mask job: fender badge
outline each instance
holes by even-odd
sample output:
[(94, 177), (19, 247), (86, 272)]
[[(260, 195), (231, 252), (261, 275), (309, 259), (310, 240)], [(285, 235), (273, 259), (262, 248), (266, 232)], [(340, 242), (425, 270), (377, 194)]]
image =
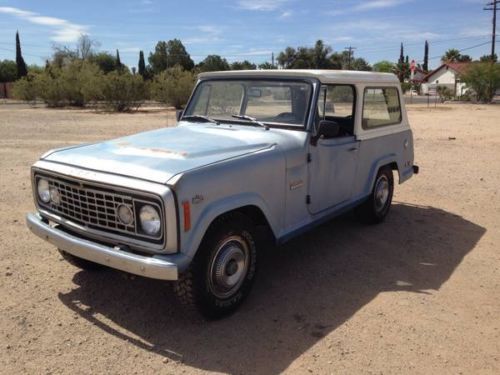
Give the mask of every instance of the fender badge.
[(299, 179), (300, 180), (291, 181), (289, 185), (290, 190), (295, 190), (303, 186), (303, 181)]
[(203, 195), (197, 195), (199, 194), (195, 195), (192, 199), (192, 204), (197, 204), (203, 201), (204, 199)]

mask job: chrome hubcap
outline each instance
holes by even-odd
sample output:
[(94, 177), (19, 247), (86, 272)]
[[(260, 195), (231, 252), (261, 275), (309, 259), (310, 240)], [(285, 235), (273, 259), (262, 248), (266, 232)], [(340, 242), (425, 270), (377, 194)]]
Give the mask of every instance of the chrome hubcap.
[(248, 270), (249, 256), (248, 246), (244, 240), (238, 236), (231, 236), (224, 241), (219, 247), (212, 261), (209, 278), (209, 286), (214, 295), (220, 298), (227, 298), (236, 292), (244, 281)]
[(376, 184), (374, 193), (375, 203), (375, 208), (377, 212), (382, 211), (385, 207), (388, 201), (389, 197), (389, 182), (386, 176), (382, 175), (378, 179)]

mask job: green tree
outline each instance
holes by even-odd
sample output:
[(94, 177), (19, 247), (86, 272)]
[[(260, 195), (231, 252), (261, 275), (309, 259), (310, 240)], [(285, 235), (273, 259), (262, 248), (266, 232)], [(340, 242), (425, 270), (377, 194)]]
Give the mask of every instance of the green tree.
[(254, 70), (258, 67), (256, 65), (252, 63), (247, 60), (243, 60), (245, 61), (236, 61), (232, 63), (231, 64), (230, 68), (232, 69), (230, 70)]
[(152, 98), (160, 102), (173, 106), (177, 109), (181, 109), (186, 103), (190, 95), (195, 83), (195, 76), (191, 71), (187, 71), (178, 65), (163, 72), (155, 76), (151, 85), (151, 94)]
[(115, 62), (116, 66), (116, 70), (118, 70), (122, 69), (122, 65), (119, 53), (119, 51), (120, 50), (116, 49), (116, 57)]
[(424, 52), (424, 59), (423, 63), (422, 68), (424, 72), (428, 72), (429, 70), (429, 44), (427, 40), (425, 41)]
[(355, 58), (351, 63), (351, 68), (352, 70), (361, 71), (370, 71), (373, 69), (372, 68), (366, 60), (362, 58)]
[(292, 47), (287, 47), (284, 51), (280, 52), (277, 57), (277, 61), (280, 66), (285, 69), (291, 69), (296, 59), (296, 55), (297, 51)]
[(145, 79), (146, 79), (145, 74), (146, 76), (146, 67), (144, 58), (144, 54), (142, 50), (139, 53), (138, 69), (138, 73)]
[(486, 103), (491, 102), (495, 94), (496, 90), (500, 89), (500, 64), (488, 62), (484, 63), (474, 63), (469, 66), (465, 73), (461, 75), (461, 79), (469, 88), (473, 90), (478, 101)]
[(20, 40), (19, 34), (20, 33), (16, 32), (16, 58), (17, 74), (17, 78), (21, 78), (27, 75), (28, 73), (26, 64), (22, 55)]
[(472, 60), (471, 56), (467, 55), (463, 55), (461, 54), (458, 58), (458, 62), (464, 62), (462, 63), (472, 62)]
[(102, 72), (106, 74), (116, 69), (116, 60), (114, 56), (107, 52), (98, 52), (100, 53), (93, 54), (89, 59), (89, 61), (95, 64), (99, 67)]
[(444, 63), (450, 63), (459, 61), (460, 56), (460, 51), (456, 49), (450, 49), (445, 52), (446, 53), (442, 56), (441, 61)]
[(218, 55), (209, 55), (202, 61), (197, 65), (197, 67), (201, 72), (220, 71), (225, 71), (230, 70), (230, 67), (226, 59)]
[(331, 68), (331, 61), (329, 60), (329, 56), (332, 51), (331, 47), (324, 44), (322, 40), (317, 40), (314, 47), (312, 51), (313, 57), (313, 64), (314, 68), (319, 69), (327, 69)]
[(177, 39), (174, 39), (167, 42), (163, 41), (158, 42), (155, 48), (155, 52), (150, 54), (148, 60), (154, 74), (156, 74), (176, 65), (180, 65), (185, 70), (192, 70), (194, 67), (194, 63), (181, 41)]
[(386, 60), (383, 60), (378, 62), (373, 65), (373, 70), (377, 72), (390, 73), (392, 73), (394, 70), (395, 64), (391, 62)]
[(2, 60), (4, 61), (0, 61), (0, 82), (3, 83), (12, 82), (16, 80), (17, 76), (17, 66), (15, 61), (9, 60)]
[(275, 68), (272, 64), (268, 62), (265, 62), (258, 65), (258, 67), (259, 69), (264, 70), (268, 70), (275, 69)]
[(498, 60), (497, 54), (494, 54), (493, 59), (492, 58), (491, 54), (487, 54), (489, 55), (484, 55), (480, 57), (479, 61), (482, 62), (497, 62)]

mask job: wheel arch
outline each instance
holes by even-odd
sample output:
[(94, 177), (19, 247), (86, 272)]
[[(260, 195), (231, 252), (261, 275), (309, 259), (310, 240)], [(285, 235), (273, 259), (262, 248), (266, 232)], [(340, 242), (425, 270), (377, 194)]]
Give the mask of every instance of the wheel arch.
[(252, 194), (252, 196), (247, 196), (245, 200), (240, 196), (231, 197), (227, 198), (222, 201), (217, 201), (208, 206), (199, 217), (196, 223), (191, 230), (191, 234), (182, 240), (182, 244), (181, 252), (192, 258), (194, 257), (201, 243), (207, 232), (218, 219), (228, 214), (237, 212), (249, 218), (257, 226), (262, 226), (266, 227), (275, 239), (278, 232), (276, 222), (272, 217), (268, 208), (264, 201), (259, 197)]

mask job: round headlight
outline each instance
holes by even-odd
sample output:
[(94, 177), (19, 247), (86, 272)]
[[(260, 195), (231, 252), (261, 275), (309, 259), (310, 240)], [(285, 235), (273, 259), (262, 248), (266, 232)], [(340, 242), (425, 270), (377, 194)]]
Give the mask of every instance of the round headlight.
[(142, 229), (146, 234), (151, 235), (156, 235), (160, 232), (161, 224), (160, 216), (157, 210), (153, 206), (149, 205), (145, 205), (140, 209), (140, 213), (139, 215)]
[(129, 225), (133, 222), (133, 213), (131, 209), (127, 206), (123, 204), (120, 204), (117, 208), (117, 215), (122, 224)]
[(41, 201), (45, 203), (49, 203), (50, 202), (50, 198), (49, 183), (47, 180), (43, 179), (39, 179), (38, 182), (37, 187), (38, 195)]
[(54, 187), (50, 187), (49, 189), (50, 195), (50, 199), (54, 204), (59, 205), (61, 202), (61, 197), (59, 192), (57, 188)]

